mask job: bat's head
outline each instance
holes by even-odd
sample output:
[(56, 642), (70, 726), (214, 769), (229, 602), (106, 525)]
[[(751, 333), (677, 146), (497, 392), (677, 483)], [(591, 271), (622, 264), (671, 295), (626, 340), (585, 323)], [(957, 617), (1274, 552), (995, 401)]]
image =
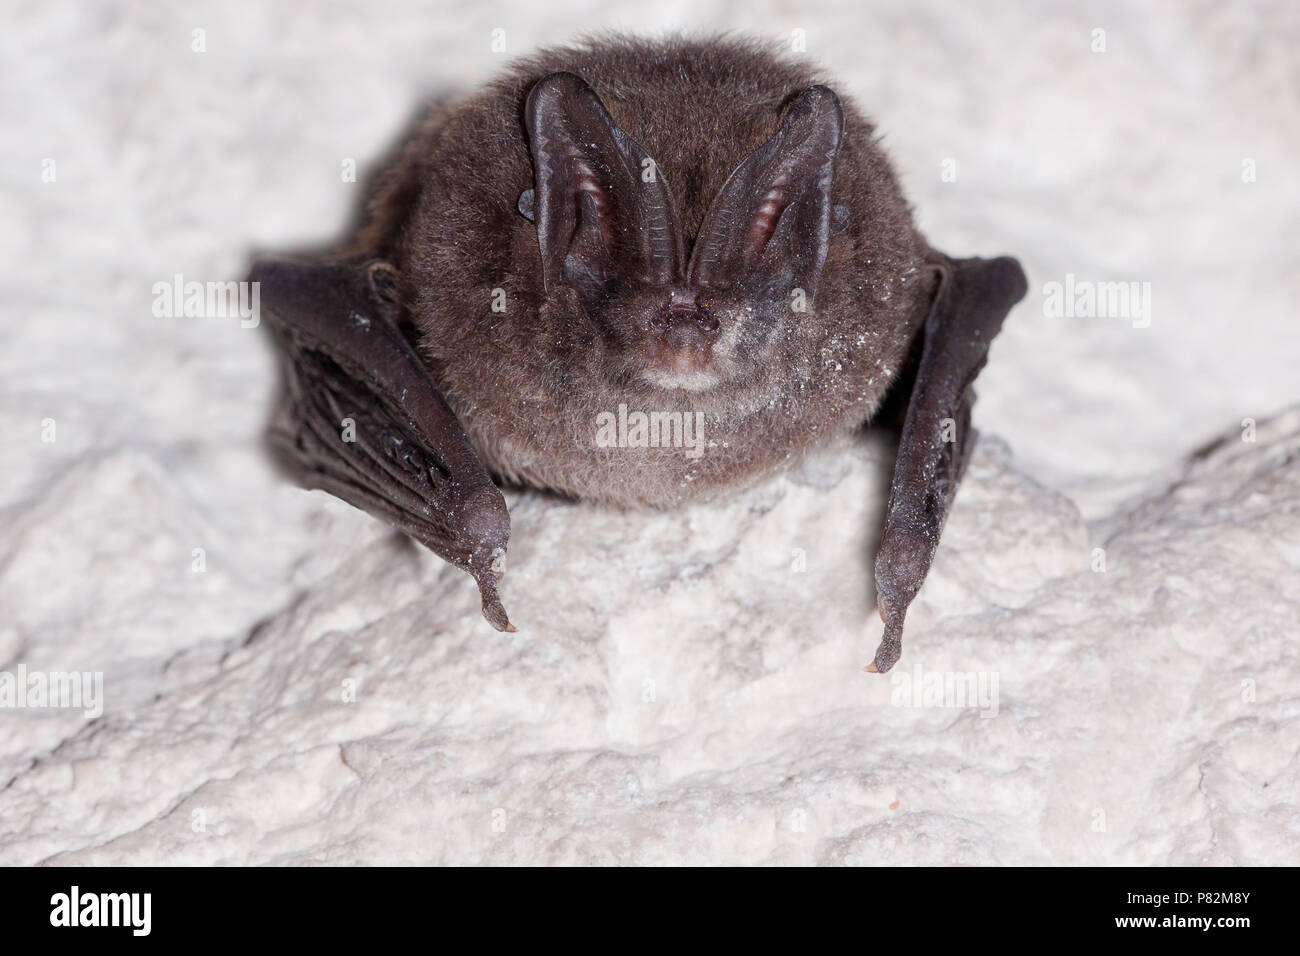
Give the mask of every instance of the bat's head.
[(771, 366), (782, 338), (810, 312), (832, 232), (843, 228), (848, 211), (831, 203), (834, 168), (844, 117), (834, 92), (815, 85), (793, 98), (776, 133), (744, 159), (723, 183), (688, 251), (671, 190), (655, 160), (615, 124), (594, 91), (575, 73), (554, 73), (537, 82), (526, 101), (525, 116), (535, 172), (535, 188), (520, 195), (519, 211), (536, 223), (547, 297), (575, 297), (614, 357), (612, 372), (663, 388), (703, 391)]

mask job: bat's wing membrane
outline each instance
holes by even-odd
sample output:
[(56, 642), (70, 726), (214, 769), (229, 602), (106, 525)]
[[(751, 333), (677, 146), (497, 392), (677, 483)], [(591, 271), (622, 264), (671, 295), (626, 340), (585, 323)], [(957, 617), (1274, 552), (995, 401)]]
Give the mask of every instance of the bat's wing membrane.
[(1009, 310), (1027, 293), (1027, 280), (1018, 262), (1011, 258), (950, 260), (944, 257), (936, 264), (942, 275), (923, 333), (922, 351), (901, 434), (884, 533), (875, 566), (879, 610), (886, 629), (870, 669), (887, 672), (900, 657), (904, 616), (927, 574), (973, 442), (970, 420), (973, 398), (972, 383), (986, 361), (988, 349)]
[(395, 526), (477, 579), (485, 617), (497, 630), (513, 630), (496, 589), (511, 529), (506, 505), (423, 363), (399, 329), (391, 296), (392, 270), (380, 263), (272, 259), (258, 262), (252, 272), (285, 372), (287, 392), (272, 421), (269, 438), (274, 449), (305, 486), (324, 490)]

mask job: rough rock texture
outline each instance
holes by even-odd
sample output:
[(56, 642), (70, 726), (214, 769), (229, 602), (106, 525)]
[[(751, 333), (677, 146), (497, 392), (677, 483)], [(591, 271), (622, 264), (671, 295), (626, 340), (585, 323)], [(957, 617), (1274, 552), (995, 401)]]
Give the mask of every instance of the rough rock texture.
[[(955, 254), (1021, 253), (1037, 290), (1012, 315), (981, 382), (980, 442), (893, 676), (864, 674), (879, 634), (869, 577), (892, 451), (887, 436), (868, 435), (727, 503), (674, 513), (625, 514), (512, 492), (514, 536), (503, 594), (520, 633), (500, 636), (480, 619), (473, 582), (342, 503), (282, 484), (257, 447), (274, 373), (262, 335), (231, 320), (155, 318), (153, 282), (239, 278), (249, 251), (337, 235), (357, 199), (339, 164), (354, 157), (364, 171), (425, 93), (472, 85), (500, 65), (485, 49), (497, 25), (518, 53), (600, 22), (665, 29), (682, 13), (602, 2), (559, 16), (533, 8), (340, 10), (27, 4), (7, 12), (0, 57), (12, 73), (0, 96), (12, 133), (0, 141), (0, 252), (8, 263), (0, 305), (0, 669), (103, 671), (105, 713), (0, 709), (0, 863), (690, 862), (743, 863), (1295, 863), (1300, 860), (1300, 411), (1295, 405), (1296, 178), (1282, 173), (1299, 148), (1294, 7), (1169, 5), (1160, 17), (1118, 6), (1040, 15), (1033, 6), (745, 7), (748, 26), (777, 35), (806, 28), (810, 51), (878, 118), (928, 235)], [(1066, 274), (1153, 282), (1153, 324), (1046, 318), (1040, 290)], [(926, 695), (926, 676), (971, 673), (988, 694), (973, 707)], [(726, 5), (692, 3), (689, 25), (712, 29), (735, 21)], [(1107, 53), (1089, 52), (1093, 28), (1107, 29)], [(938, 178), (943, 158), (958, 159), (956, 183)], [(1244, 157), (1258, 161), (1258, 181), (1241, 181)], [(196, 27), (206, 29), (207, 53), (189, 49)]]
[[(868, 559), (888, 449), (864, 440), (727, 505), (632, 517), (527, 495), (513, 499), (517, 541), (506, 593), (524, 630), (498, 636), (479, 619), (471, 581), (320, 495), (300, 536), (323, 550), (348, 539), (347, 554), (302, 565), (279, 605), (253, 627), (153, 656), (148, 675), (102, 655), (111, 706), (102, 720), (10, 718), (4, 722), (3, 862), (846, 862), (1289, 862), (1297, 852), (1300, 648), (1294, 641), (1300, 570), (1300, 411), (1264, 426), (1253, 445), (1231, 438), (1164, 489), (1091, 526), (1066, 499), (1018, 473), (1004, 444), (982, 441), (930, 581), (917, 603), (904, 659), (890, 679), (863, 673), (880, 627), (869, 618)], [(48, 565), (79, 565), (78, 521), (60, 515), (91, 487), (125, 481), (165, 508), (165, 493), (147, 458), (124, 453), (87, 466), (34, 512), (26, 532), (66, 543), (8, 554), (4, 599), (24, 633), (62, 612), (30, 599)], [(916, 669), (996, 674), (996, 708), (907, 707), (903, 694)], [(130, 554), (184, 552), (186, 542), (149, 520), (146, 507), (120, 515), (117, 546)], [(187, 606), (251, 584), (209, 571), (173, 596)], [(104, 609), (93, 614), (100, 636), (131, 627)], [(108, 566), (109, 591), (127, 590), (138, 571)], [(69, 649), (33, 641), (27, 660), (62, 659)], [(212, 552), (225, 552), (229, 530), (213, 529)], [(1105, 571), (1093, 571), (1092, 546), (1105, 548)], [(122, 683), (156, 695), (121, 700)]]

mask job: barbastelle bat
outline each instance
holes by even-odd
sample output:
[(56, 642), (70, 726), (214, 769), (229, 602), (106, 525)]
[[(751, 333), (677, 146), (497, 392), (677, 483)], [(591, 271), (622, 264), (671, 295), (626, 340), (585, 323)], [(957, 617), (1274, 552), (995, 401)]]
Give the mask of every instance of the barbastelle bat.
[[(378, 179), (358, 233), (328, 257), (259, 260), (252, 271), (286, 371), (287, 390), (269, 431), (275, 448), (306, 486), (323, 489), (395, 525), (478, 581), (485, 618), (498, 630), (513, 631), (497, 589), (510, 533), (509, 512), (493, 478), (619, 506), (669, 507), (726, 493), (774, 473), (808, 450), (869, 423), (891, 394), (906, 408), (875, 575), (884, 633), (871, 668), (884, 673), (898, 660), (905, 612), (924, 580), (972, 444), (971, 385), (1008, 310), (1026, 294), (1025, 276), (1014, 258), (953, 259), (933, 249), (919, 233), (870, 122), (805, 65), (746, 39), (644, 41), (607, 37), (525, 58), (479, 93), (430, 114)], [(623, 407), (701, 425), (703, 453), (684, 455), (681, 446), (613, 447), (597, 439), (597, 422)]]

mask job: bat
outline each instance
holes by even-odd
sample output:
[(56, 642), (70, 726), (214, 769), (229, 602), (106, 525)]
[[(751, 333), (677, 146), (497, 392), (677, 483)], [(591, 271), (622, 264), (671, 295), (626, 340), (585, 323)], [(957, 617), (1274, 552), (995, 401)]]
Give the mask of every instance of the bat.
[(286, 388), (268, 430), (272, 448), (305, 487), (325, 490), (395, 526), (477, 580), (486, 620), (499, 631), (514, 631), (498, 592), (510, 535), (510, 516), (497, 482), (548, 489), (573, 498), (624, 507), (671, 507), (728, 494), (788, 467), (807, 451), (877, 420), (887, 403), (904, 413), (875, 576), (884, 635), (869, 669), (886, 673), (900, 657), (905, 613), (925, 579), (974, 439), (970, 421), (974, 381), (1009, 310), (1028, 290), (1015, 258), (952, 258), (931, 248), (919, 232), (871, 123), (808, 66), (748, 39), (648, 40), (607, 36), (525, 58), (479, 92), (431, 110), (377, 178), (356, 234), (323, 256), (258, 259), (252, 270), (285, 373)]

